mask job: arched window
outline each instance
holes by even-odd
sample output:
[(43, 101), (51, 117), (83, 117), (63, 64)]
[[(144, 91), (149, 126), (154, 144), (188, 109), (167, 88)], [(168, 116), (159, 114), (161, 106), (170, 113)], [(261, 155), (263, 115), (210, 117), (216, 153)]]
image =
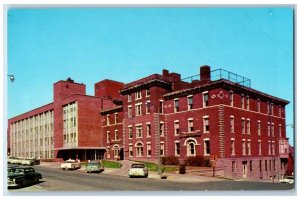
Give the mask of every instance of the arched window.
[(136, 143), (135, 147), (136, 145), (136, 156), (139, 157), (143, 157), (143, 144), (141, 142), (137, 142), (139, 143)]
[(194, 139), (190, 139), (192, 138), (188, 139), (185, 141), (185, 144), (187, 148), (187, 156), (195, 156), (196, 154), (196, 147), (197, 141)]
[(118, 158), (119, 154), (120, 154), (120, 150), (119, 145), (114, 145), (113, 148), (114, 154), (114, 158)]

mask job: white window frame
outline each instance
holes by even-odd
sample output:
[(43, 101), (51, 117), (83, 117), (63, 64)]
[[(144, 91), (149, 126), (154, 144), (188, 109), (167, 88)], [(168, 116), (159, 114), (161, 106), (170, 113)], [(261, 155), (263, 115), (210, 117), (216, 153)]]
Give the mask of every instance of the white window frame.
[[(203, 98), (202, 96), (203, 104), (203, 108), (205, 108), (209, 106), (209, 96), (208, 91), (206, 91), (202, 93)], [(205, 96), (207, 96), (207, 101), (205, 101)]]
[[(179, 99), (177, 98), (175, 99), (174, 100), (174, 113), (180, 112), (179, 111)], [(178, 106), (176, 106), (177, 103)]]
[(245, 101), (244, 94), (241, 94), (241, 109), (245, 109), (245, 104), (244, 99)]
[(251, 140), (248, 140), (247, 143), (247, 151), (248, 155), (251, 155)]
[(246, 140), (243, 139), (242, 142), (242, 155), (245, 156), (246, 154)]
[(142, 114), (142, 103), (139, 103), (135, 104), (135, 116), (141, 116)]
[[(175, 141), (175, 156), (180, 156), (180, 141)], [(177, 152), (178, 148), (177, 147), (177, 143), (179, 146), (178, 145), (179, 149), (179, 155)]]
[(241, 123), (242, 131), (241, 129), (242, 133), (242, 134), (246, 134), (246, 127), (245, 118), (243, 118), (241, 119)]
[[(175, 120), (174, 123), (174, 135), (177, 136), (180, 134), (180, 123), (179, 125), (179, 120)], [(179, 130), (178, 133), (176, 132), (178, 131), (176, 130)], [(178, 124), (178, 129), (177, 129), (177, 126)]]
[(230, 91), (229, 95), (230, 105), (232, 108), (233, 106), (234, 101), (233, 98), (234, 97), (233, 93), (234, 95), (233, 91)]
[(127, 100), (128, 102), (132, 102), (132, 95), (130, 94), (127, 95)]
[(142, 91), (141, 90), (136, 92), (135, 93), (135, 100), (143, 99), (142, 98)]
[[(186, 149), (187, 153), (187, 156), (196, 156), (196, 142), (193, 140), (189, 140), (186, 142), (186, 146), (187, 150)], [(194, 153), (192, 153), (191, 143), (192, 145), (193, 143), (193, 149)]]
[(128, 108), (127, 116), (128, 118), (132, 118), (132, 105), (129, 105)]
[(251, 122), (249, 118), (248, 117), (246, 126), (247, 130), (247, 134), (249, 134), (250, 136), (251, 132)]
[[(203, 117), (203, 133), (209, 133), (210, 132), (210, 128), (209, 117), (208, 115), (204, 116)], [(206, 120), (208, 122), (206, 125)], [(207, 131), (207, 127), (208, 125), (208, 129)]]
[(128, 138), (131, 139), (133, 138), (133, 132), (132, 125), (129, 125), (128, 128)]
[[(193, 103), (194, 105), (193, 99), (193, 95), (189, 95), (188, 97), (187, 95), (187, 102), (188, 110), (194, 109), (193, 108)], [(192, 102), (190, 105), (190, 98)]]
[[(138, 141), (135, 146), (136, 150), (136, 157), (143, 157), (144, 155), (144, 146), (142, 142)], [(139, 145), (140, 144), (142, 145)]]
[(108, 134), (106, 134), (107, 138), (107, 143), (111, 142), (110, 141), (110, 131), (105, 132)]
[(163, 137), (164, 135), (164, 130), (165, 126), (164, 128), (164, 123), (162, 120), (159, 125), (160, 136)]
[(151, 124), (152, 123), (148, 122), (147, 121), (146, 126), (147, 137), (151, 137)]
[(261, 136), (261, 122), (259, 119), (257, 122), (257, 132), (258, 136)]
[[(210, 140), (208, 138), (204, 138), (206, 139), (203, 139), (204, 145), (203, 144), (204, 150), (204, 155), (210, 155), (211, 149)], [(206, 145), (207, 140), (209, 143), (209, 147), (208, 150), (209, 148), (209, 153), (207, 153), (207, 143)]]
[(136, 138), (142, 138), (143, 136), (143, 126), (140, 124), (135, 126), (136, 130)]
[[(147, 157), (151, 157), (152, 155), (152, 151), (151, 142), (147, 142)], [(149, 151), (150, 149), (150, 153), (149, 155)]]
[(194, 132), (195, 130), (194, 126), (194, 122), (193, 118), (189, 118), (188, 121), (188, 132), (191, 133), (189, 132)]
[(106, 116), (106, 125), (109, 126), (110, 124), (110, 115), (108, 113)]
[(235, 125), (234, 121), (234, 117), (232, 114), (230, 117), (230, 132), (233, 133), (235, 132), (234, 123)]
[(115, 134), (115, 139), (116, 141), (119, 140), (118, 134), (118, 130), (116, 128), (114, 132)]
[(258, 155), (262, 155), (262, 150), (261, 152), (262, 148), (261, 150), (262, 147), (261, 146), (261, 140), (258, 140)]
[(233, 138), (231, 138), (231, 156), (235, 156), (235, 139)]
[[(145, 104), (146, 104), (146, 114), (150, 114), (151, 110), (151, 105), (150, 100), (147, 100)], [(149, 109), (149, 110), (148, 111), (148, 109)]]
[(249, 96), (246, 96), (246, 109), (249, 110), (250, 110), (250, 100)]
[(146, 92), (146, 97), (150, 97), (150, 88), (145, 90)]

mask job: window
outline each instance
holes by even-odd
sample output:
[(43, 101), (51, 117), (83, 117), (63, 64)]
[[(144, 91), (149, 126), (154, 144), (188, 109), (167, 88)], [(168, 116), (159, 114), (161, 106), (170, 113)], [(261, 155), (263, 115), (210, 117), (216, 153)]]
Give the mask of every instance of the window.
[(150, 89), (146, 89), (146, 97), (149, 97), (150, 95)]
[(194, 109), (193, 108), (193, 96), (188, 96), (188, 110)]
[(267, 114), (270, 114), (270, 104), (271, 103), (267, 102)]
[(150, 123), (146, 124), (146, 126), (147, 136), (150, 137), (151, 135), (151, 124)]
[(257, 99), (256, 104), (256, 111), (259, 112), (260, 112), (260, 99)]
[(133, 138), (132, 127), (128, 127), (128, 131), (129, 139), (132, 139)]
[(180, 142), (175, 142), (175, 156), (179, 156), (180, 154)]
[(128, 96), (128, 102), (131, 102), (132, 101), (132, 97), (130, 93)]
[(209, 140), (205, 140), (204, 143), (204, 155), (210, 155), (210, 141)]
[(147, 157), (151, 157), (151, 143), (148, 143), (147, 146)]
[(249, 162), (250, 166), (250, 171), (254, 170), (252, 169), (253, 161), (251, 161)]
[(132, 105), (128, 106), (128, 118), (131, 118), (132, 116), (132, 106), (130, 106)]
[(235, 155), (235, 141), (233, 138), (231, 141), (231, 155)]
[(194, 131), (193, 120), (194, 119), (188, 119), (188, 132), (193, 132)]
[(248, 155), (251, 155), (251, 143), (252, 142), (248, 141), (247, 148)]
[(163, 156), (165, 155), (164, 150), (164, 143), (160, 143), (160, 155)]
[(204, 92), (203, 95), (203, 106), (204, 108), (208, 106), (209, 105), (208, 102), (208, 92)]
[(249, 106), (249, 96), (246, 96), (246, 109), (249, 110), (250, 109)]
[(110, 133), (111, 132), (107, 131), (107, 143), (111, 142), (110, 141)]
[(257, 133), (259, 137), (261, 134), (261, 122), (259, 121), (257, 121)]
[(229, 99), (230, 101), (230, 106), (233, 106), (233, 91), (230, 91)]
[(150, 112), (150, 105), (151, 107), (150, 101), (147, 101), (146, 104), (146, 114), (149, 114)]
[(136, 146), (136, 156), (138, 157), (142, 157), (143, 155), (143, 144), (141, 143), (137, 143)]
[(118, 113), (113, 114), (115, 115), (115, 124), (119, 123), (118, 122)]
[(278, 111), (278, 116), (281, 117), (281, 106), (279, 104), (278, 108), (279, 106)]
[(137, 127), (136, 125), (136, 136), (137, 138), (141, 138), (142, 136), (142, 125), (138, 125)]
[(132, 145), (129, 145), (129, 157), (133, 157), (133, 150)]
[(163, 114), (163, 100), (160, 100), (159, 105), (159, 113)]
[(160, 122), (160, 136), (164, 136), (164, 123), (162, 122)]
[(272, 142), (268, 141), (268, 155), (271, 155), (271, 143)]
[(209, 118), (210, 117), (206, 116), (204, 117), (203, 118), (203, 122), (204, 126), (203, 131), (204, 129), (204, 133), (208, 133), (209, 131)]
[(245, 134), (245, 120), (246, 119), (242, 118), (242, 134)]
[(136, 93), (135, 91), (135, 99), (138, 100), (136, 99), (141, 99), (142, 98), (141, 91), (137, 91)]
[(271, 126), (271, 131), (273, 138), (274, 136), (274, 123), (272, 123)]
[(272, 141), (272, 155), (275, 155), (275, 143), (276, 142)]
[(187, 156), (192, 156), (196, 155), (195, 150), (195, 142), (192, 140), (191, 140), (187, 142)]
[(180, 133), (179, 125), (179, 121), (174, 121), (174, 129), (175, 135), (179, 135)]
[(120, 139), (118, 137), (118, 130), (115, 130), (115, 140), (116, 140)]
[(269, 160), (269, 169), (271, 172), (272, 167), (271, 169), (272, 163), (272, 162), (273, 161)]
[(231, 133), (234, 133), (234, 116), (231, 116), (230, 119), (230, 129)]
[(261, 155), (261, 141), (259, 139), (258, 144), (258, 155)]
[(142, 115), (142, 104), (140, 103), (138, 104), (136, 104), (135, 107), (136, 110), (135, 111), (136, 116), (138, 116)]
[(180, 100), (176, 99), (174, 101), (174, 110), (175, 114), (177, 112), (179, 112), (179, 101)]
[(242, 155), (246, 155), (246, 142), (244, 141), (242, 141)]
[(110, 125), (110, 116), (108, 114), (106, 117), (106, 123), (107, 121), (106, 125)]
[(262, 169), (262, 160), (259, 160), (259, 170), (261, 173)]
[(250, 119), (247, 119), (247, 134), (250, 134)]
[(236, 172), (236, 161), (232, 161), (232, 172)]
[(271, 103), (270, 106), (270, 114), (273, 115), (273, 103)]
[(265, 171), (268, 171), (268, 167), (267, 160), (265, 160)]
[(244, 109), (244, 96), (245, 95), (241, 94), (241, 108)]
[(268, 121), (268, 126), (267, 124), (268, 128), (267, 132), (268, 130), (268, 136), (270, 136), (270, 132), (271, 126), (270, 128), (270, 123)]
[(278, 133), (279, 131), (279, 137), (282, 137), (282, 128), (281, 124), (279, 124), (279, 128)]

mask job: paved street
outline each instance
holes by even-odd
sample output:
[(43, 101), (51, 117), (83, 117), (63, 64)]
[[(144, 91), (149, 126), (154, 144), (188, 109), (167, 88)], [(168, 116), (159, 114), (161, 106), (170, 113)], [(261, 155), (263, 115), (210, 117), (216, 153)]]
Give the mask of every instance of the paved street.
[(279, 184), (260, 182), (255, 182), (235, 181), (215, 178), (197, 177), (193, 177), (196, 181), (179, 178), (186, 176), (181, 174), (177, 180), (175, 176), (170, 176), (167, 180), (159, 179), (159, 177), (154, 174), (150, 174), (148, 178), (128, 178), (124, 169), (119, 170), (124, 175), (113, 175), (118, 174), (118, 170), (116, 170), (108, 169), (103, 173), (99, 174), (95, 173), (86, 174), (83, 170), (69, 171), (64, 171), (55, 167), (48, 167), (40, 165), (42, 166), (33, 166), (36, 170), (42, 173), (43, 177), (40, 183), (20, 189), (10, 189), (9, 192), (13, 192), (18, 191), (22, 192), (29, 191), (93, 191), (221, 191), (228, 190), (233, 191), (250, 190), (293, 190), (294, 185)]

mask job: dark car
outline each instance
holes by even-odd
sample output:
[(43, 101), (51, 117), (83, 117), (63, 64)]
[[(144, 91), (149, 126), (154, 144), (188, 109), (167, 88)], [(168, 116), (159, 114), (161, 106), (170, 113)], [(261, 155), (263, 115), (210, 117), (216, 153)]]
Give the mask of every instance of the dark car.
[(16, 187), (20, 188), (26, 185), (29, 185), (35, 183), (39, 183), (39, 180), (43, 178), (42, 177), (41, 173), (35, 171), (34, 168), (30, 167), (9, 167), (8, 170), (8, 178), (7, 183), (8, 187)]

